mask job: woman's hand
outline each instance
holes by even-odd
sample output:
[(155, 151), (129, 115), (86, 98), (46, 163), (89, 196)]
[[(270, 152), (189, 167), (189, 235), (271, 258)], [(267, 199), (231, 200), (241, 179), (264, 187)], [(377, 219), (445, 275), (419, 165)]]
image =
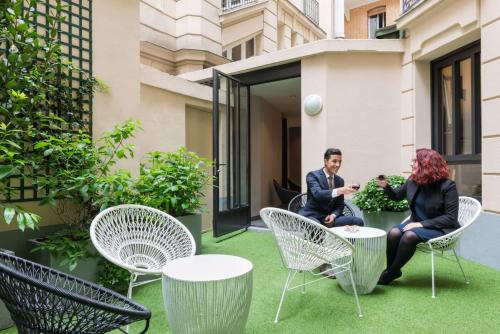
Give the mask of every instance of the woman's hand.
[(414, 228), (424, 227), (423, 226), (420, 222), (411, 222), (413, 223), (409, 223), (403, 228), (403, 232), (409, 231), (410, 230)]

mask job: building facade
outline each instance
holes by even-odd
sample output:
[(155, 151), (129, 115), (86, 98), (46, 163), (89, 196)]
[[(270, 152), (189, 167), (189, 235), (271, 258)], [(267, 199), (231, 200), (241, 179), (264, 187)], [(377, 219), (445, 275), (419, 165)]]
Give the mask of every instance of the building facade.
[[(170, 0), (109, 0), (93, 2), (93, 73), (110, 86), (110, 93), (97, 93), (94, 105), (93, 131), (96, 137), (120, 121), (130, 118), (141, 119), (144, 130), (136, 138), (136, 159), (128, 161), (125, 166), (135, 171), (145, 152), (156, 150), (172, 150), (185, 146), (207, 157), (212, 158), (212, 87), (202, 84), (212, 79), (213, 67), (224, 73), (239, 76), (291, 64), (299, 69), (292, 81), (253, 88), (252, 105), (254, 139), (262, 150), (253, 151), (252, 215), (256, 215), (261, 207), (279, 205), (271, 181), (283, 177), (283, 163), (277, 156), (282, 149), (282, 121), (286, 118), (289, 128), (300, 128), (299, 157), (287, 162), (299, 170), (300, 180), (293, 180), (305, 187), (305, 176), (308, 171), (321, 167), (325, 147), (342, 147), (345, 157), (341, 172), (346, 180), (364, 182), (381, 173), (409, 175), (409, 162), (418, 147), (434, 147), (446, 157), (461, 194), (479, 197), (484, 210), (475, 233), (464, 240), (464, 246), (491, 239), (500, 228), (500, 44), (496, 41), (500, 31), (500, 2), (493, 0), (404, 0), (394, 9), (400, 1), (346, 1), (340, 8), (337, 1), (318, 1), (318, 19), (308, 17), (315, 12), (301, 1), (270, 0), (266, 1)], [(370, 26), (380, 28), (390, 25), (394, 21), (404, 39), (384, 40), (370, 39)], [(311, 94), (320, 95), (324, 109), (316, 116), (307, 116), (302, 102)], [(207, 191), (208, 212), (204, 216), (204, 228), (211, 227), (211, 192)], [(342, 9), (343, 28), (339, 30), (334, 17), (338, 8)], [(481, 261), (496, 254), (490, 250), (485, 250)], [(340, 31), (344, 32), (344, 38), (332, 39)], [(120, 8), (119, 15), (108, 15), (116, 8)]]

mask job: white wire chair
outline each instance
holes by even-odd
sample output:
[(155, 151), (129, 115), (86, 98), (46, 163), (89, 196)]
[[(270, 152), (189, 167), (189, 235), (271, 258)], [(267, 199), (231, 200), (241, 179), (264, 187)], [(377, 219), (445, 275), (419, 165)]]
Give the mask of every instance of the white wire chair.
[[(466, 276), (455, 249), (459, 240), (459, 239), (466, 229), (472, 225), (472, 223), (476, 221), (481, 211), (481, 204), (474, 198), (463, 196), (459, 196), (459, 204), (458, 221), (461, 227), (443, 236), (431, 239), (424, 243), (418, 245), (417, 249), (431, 254), (432, 287), (432, 298), (435, 298), (435, 270), (434, 255), (450, 260), (444, 253), (446, 251), (452, 251), (454, 255), (454, 258), (462, 273), (466, 284), (470, 284)], [(403, 222), (409, 221), (410, 217), (407, 217)]]
[(159, 210), (145, 206), (137, 205), (119, 205), (105, 210), (98, 214), (91, 223), (90, 234), (92, 242), (101, 255), (114, 264), (129, 271), (131, 275), (127, 297), (132, 298), (132, 289), (137, 286), (161, 279), (161, 277), (140, 282), (136, 282), (139, 275), (161, 275), (163, 266), (168, 262), (178, 258), (191, 256), (195, 255), (196, 247), (194, 239), (186, 227), (176, 219)]
[[(359, 316), (363, 317), (351, 270), (353, 247), (351, 243), (320, 224), (309, 219), (289, 211), (276, 208), (265, 208), (260, 211), (260, 215), (265, 223), (272, 232), (275, 238), (285, 267), (289, 270), (274, 322), (277, 323), (286, 292), (300, 287), (304, 288), (301, 292), (305, 293), (305, 286), (325, 278), (322, 274), (329, 272), (337, 274), (348, 271), (353, 289)], [(298, 272), (303, 272), (303, 282), (291, 288), (291, 283)], [(324, 263), (331, 264), (332, 268), (316, 274), (312, 271)], [(306, 271), (320, 277), (306, 283)]]

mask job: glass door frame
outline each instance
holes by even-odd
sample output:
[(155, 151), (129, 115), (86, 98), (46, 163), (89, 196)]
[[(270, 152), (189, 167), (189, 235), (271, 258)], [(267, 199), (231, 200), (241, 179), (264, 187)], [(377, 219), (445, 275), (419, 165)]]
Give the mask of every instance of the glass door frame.
[[(234, 77), (214, 69), (213, 72), (213, 157), (214, 161), (213, 170), (213, 233), (214, 237), (219, 237), (240, 230), (246, 229), (250, 226), (251, 204), (251, 165), (250, 161), (251, 155), (250, 122), (250, 85)], [(221, 163), (220, 140), (220, 126), (219, 122), (220, 114), (219, 94), (221, 77), (226, 78), (226, 115), (227, 120), (226, 127), (228, 129), (226, 139), (226, 156), (227, 160), (226, 164)], [(247, 111), (247, 146), (246, 167), (243, 173), (247, 175), (242, 175), (240, 142), (241, 136), (240, 120), (241, 112), (240, 98), (241, 88), (246, 88), (247, 103), (245, 107)], [(220, 172), (223, 165), (227, 166), (227, 180), (228, 206), (227, 210), (221, 210), (220, 203)], [(233, 119), (230, 114), (231, 104), (231, 92), (233, 88), (233, 82), (237, 86), (235, 97), (235, 112), (238, 123), (238, 129), (231, 128)], [(247, 205), (241, 205), (241, 199), (242, 191), (240, 182), (231, 182), (231, 174), (233, 173), (233, 180), (241, 180), (241, 177), (246, 177), (247, 191), (246, 195), (247, 201)], [(235, 184), (236, 188), (237, 207), (233, 207), (232, 198), (231, 194), (233, 183)], [(235, 161), (236, 168), (231, 169), (231, 161), (234, 156), (238, 157)], [(230, 145), (232, 137), (233, 146)]]

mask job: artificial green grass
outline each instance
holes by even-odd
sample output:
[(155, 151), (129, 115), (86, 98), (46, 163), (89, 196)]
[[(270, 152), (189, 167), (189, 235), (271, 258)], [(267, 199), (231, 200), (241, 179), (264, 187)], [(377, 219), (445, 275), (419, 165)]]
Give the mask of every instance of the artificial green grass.
[[(273, 322), (286, 275), (276, 245), (270, 233), (245, 232), (232, 238), (216, 243), (209, 233), (203, 235), (203, 253), (219, 253), (236, 255), (249, 259), (254, 265), (254, 279), (252, 303), (245, 333), (259, 334), (272, 333), (435, 333), (500, 333), (500, 272), (469, 261), (463, 260), (464, 269), (470, 278), (470, 285), (465, 284), (458, 267), (455, 263), (441, 259), (436, 259), (436, 299), (431, 299), (430, 255), (417, 253), (404, 270), (403, 277), (399, 279), (389, 286), (377, 286), (371, 294), (359, 296), (364, 317), (359, 319), (353, 296), (346, 294), (339, 286), (336, 280), (326, 279), (307, 286), (305, 295), (301, 293), (301, 289), (293, 290), (287, 294), (278, 325)], [(166, 317), (163, 306), (161, 283), (157, 282), (134, 289), (134, 300), (149, 307), (153, 315), (148, 333), (169, 333)], [(139, 323), (132, 326), (131, 333), (137, 333), (143, 324)], [(0, 333), (4, 334), (17, 333), (14, 328)]]

